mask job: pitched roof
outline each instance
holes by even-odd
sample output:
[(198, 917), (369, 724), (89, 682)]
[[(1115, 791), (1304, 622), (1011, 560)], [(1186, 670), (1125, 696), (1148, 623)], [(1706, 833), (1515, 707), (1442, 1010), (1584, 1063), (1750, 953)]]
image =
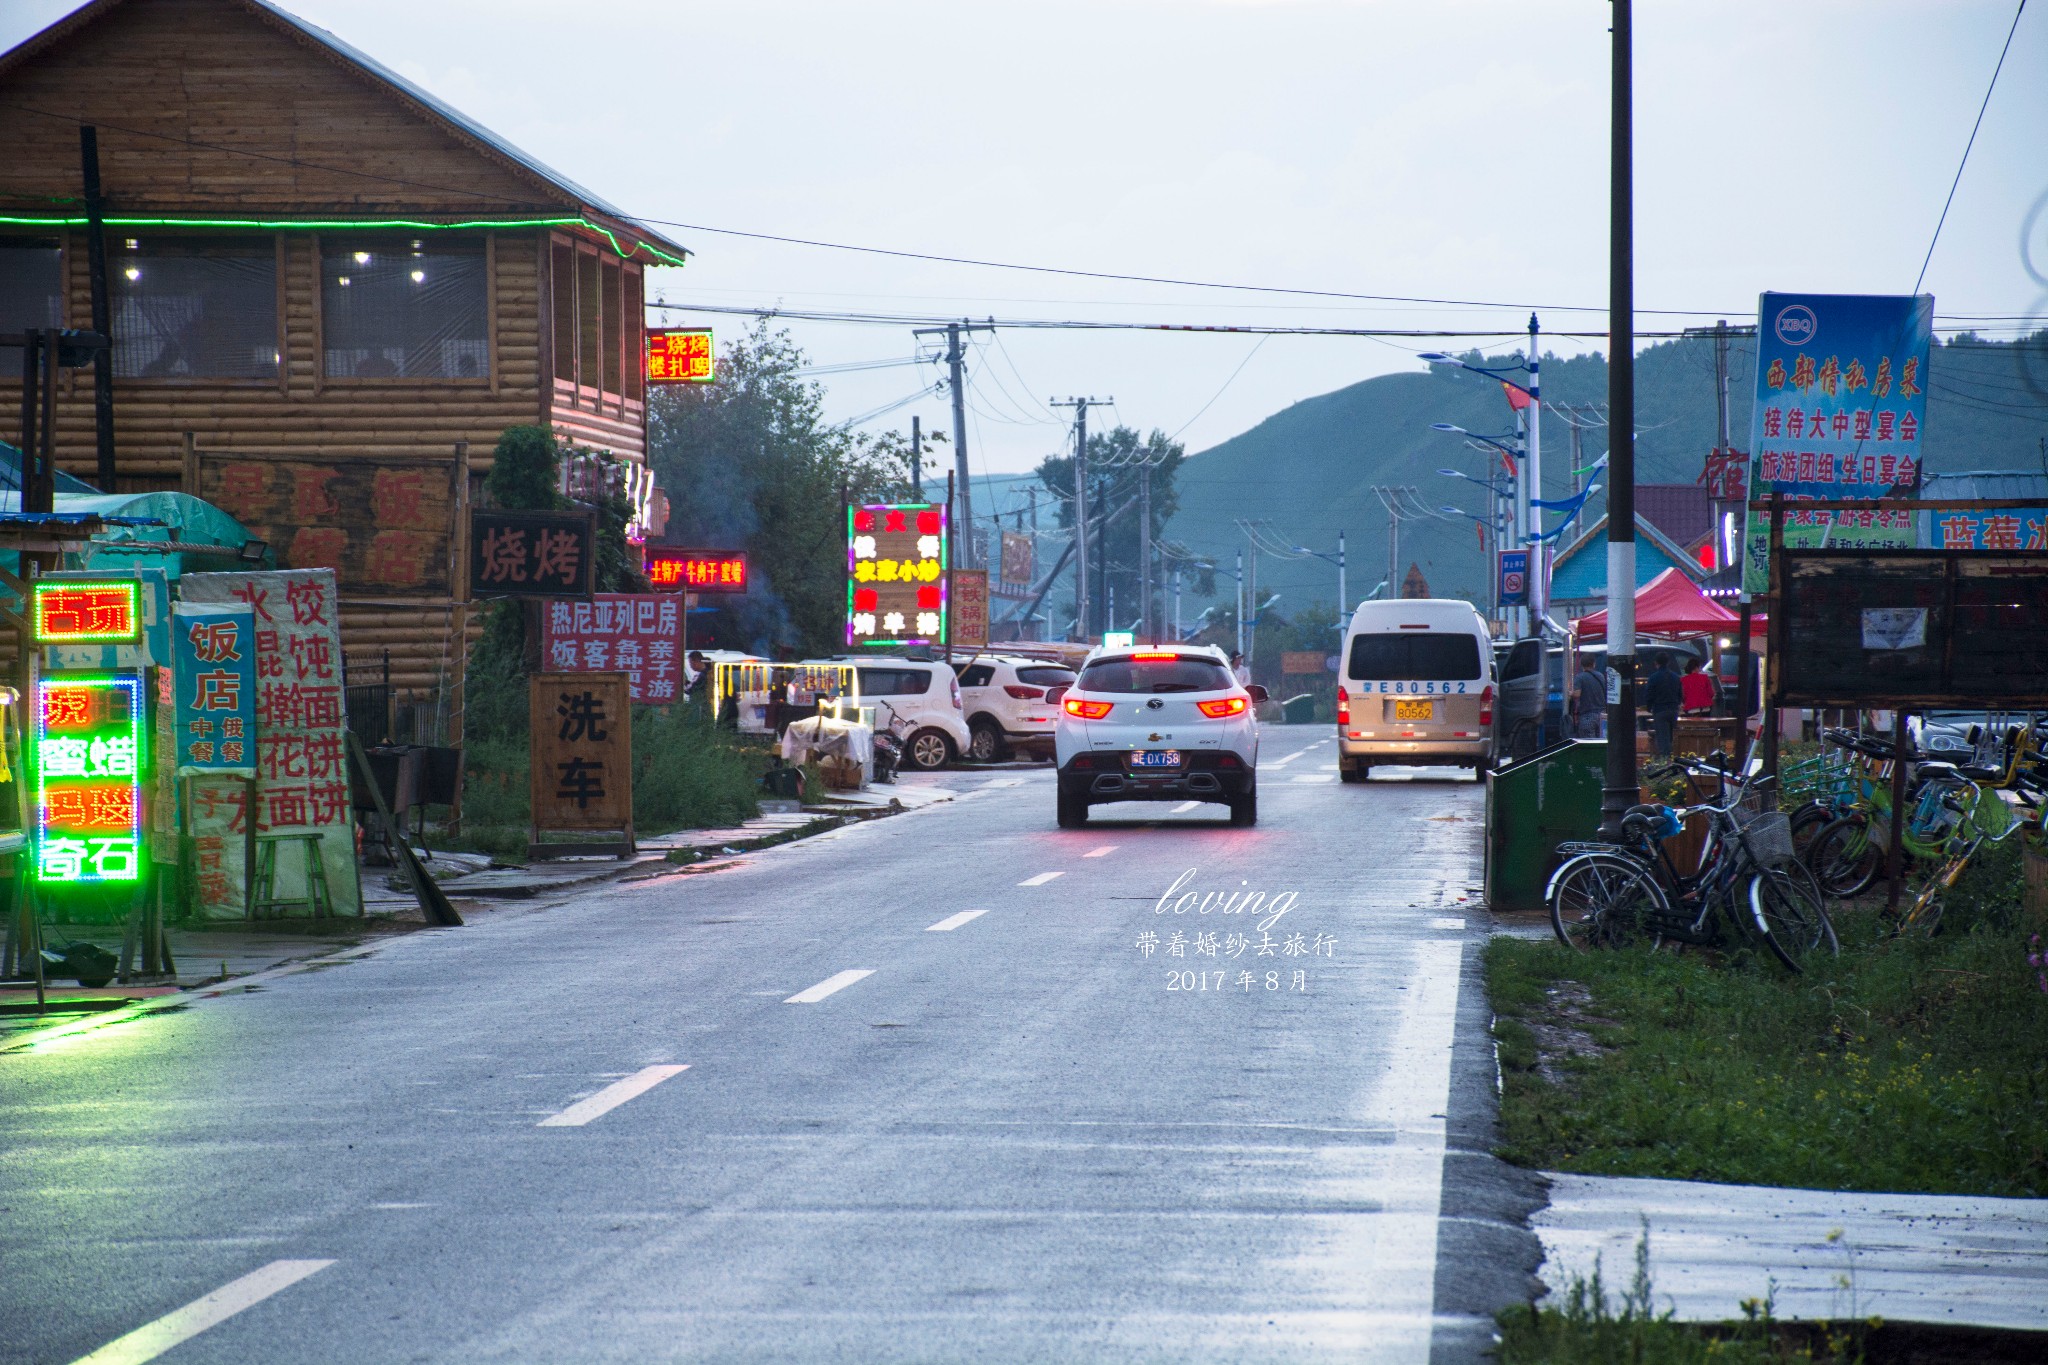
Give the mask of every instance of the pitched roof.
[(1705, 486), (1688, 483), (1638, 483), (1635, 487), (1635, 509), (1638, 517), (1646, 520), (1677, 545), (1690, 548), (1709, 536), (1713, 529), (1713, 508)]

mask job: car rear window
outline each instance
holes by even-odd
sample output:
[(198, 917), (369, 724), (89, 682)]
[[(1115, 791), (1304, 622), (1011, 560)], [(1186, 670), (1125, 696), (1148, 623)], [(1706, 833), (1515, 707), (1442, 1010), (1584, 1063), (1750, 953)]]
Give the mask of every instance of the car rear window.
[(971, 688), (988, 686), (994, 678), (994, 667), (986, 664), (967, 666), (958, 674), (961, 686)]
[(860, 691), (863, 696), (898, 695), (917, 695), (926, 692), (934, 674), (924, 669), (859, 668)]
[(1064, 684), (1071, 685), (1075, 679), (1074, 673), (1067, 669), (1051, 667), (1020, 667), (1017, 671), (1019, 683), (1045, 687), (1057, 686)]
[(1477, 636), (1467, 634), (1363, 634), (1353, 637), (1348, 674), (1353, 679), (1396, 681), (1470, 681), (1484, 676)]
[(1208, 658), (1180, 656), (1170, 659), (1146, 660), (1127, 657), (1106, 659), (1088, 664), (1080, 674), (1078, 686), (1082, 691), (1134, 694), (1172, 693), (1223, 690), (1234, 686), (1235, 680), (1221, 663)]

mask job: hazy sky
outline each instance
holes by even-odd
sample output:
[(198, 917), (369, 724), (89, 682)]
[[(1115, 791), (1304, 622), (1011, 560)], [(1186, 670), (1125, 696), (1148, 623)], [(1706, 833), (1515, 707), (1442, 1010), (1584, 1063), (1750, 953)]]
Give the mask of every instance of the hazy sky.
[[(1608, 5), (1599, 1), (1090, 0), (1084, 3), (613, 0), (580, 8), (523, 0), (291, 0), (289, 4), (633, 214), (698, 226), (668, 229), (697, 253), (688, 269), (657, 272), (653, 292), (673, 301), (929, 315), (1159, 322), (1520, 329), (1536, 305), (1548, 330), (1604, 331), (1606, 296)], [(1911, 290), (2017, 0), (1645, 3), (1636, 5), (1638, 303), (1645, 309), (1700, 310), (1701, 317), (1643, 317), (1641, 328), (1749, 318), (1761, 289), (1904, 293)], [(1042, 405), (1052, 394), (1115, 397), (1113, 418), (1210, 446), (1298, 399), (1415, 363), (1426, 342), (1018, 330), (976, 340), (969, 435), (977, 472), (1025, 468), (1060, 445), (1065, 423)], [(1943, 316), (2048, 314), (2048, 214), (2036, 215), (2033, 279), (2022, 264), (2021, 225), (2048, 187), (2048, 4), (2023, 19), (1925, 282)], [(1037, 265), (1248, 284), (1507, 303), (1487, 309), (1278, 297), (933, 264), (748, 240), (710, 227)], [(909, 326), (789, 325), (819, 365), (912, 357)], [(912, 393), (937, 372), (909, 365), (827, 376), (833, 418), (852, 418)], [(74, 7), (63, 0), (12, 0), (0, 15), (5, 47)], [(944, 396), (929, 396), (870, 425), (950, 425)]]

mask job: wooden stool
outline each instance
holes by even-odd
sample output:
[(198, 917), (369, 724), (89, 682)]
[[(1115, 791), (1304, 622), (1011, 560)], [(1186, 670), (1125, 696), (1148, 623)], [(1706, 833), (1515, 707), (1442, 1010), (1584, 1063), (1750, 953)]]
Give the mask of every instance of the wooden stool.
[[(323, 832), (257, 835), (258, 861), (250, 912), (251, 918), (282, 918), (287, 910), (306, 906), (315, 920), (330, 917), (332, 900), (321, 850)], [(306, 896), (279, 899), (275, 894), (275, 878), (278, 846), (284, 843), (303, 844), (306, 861)]]

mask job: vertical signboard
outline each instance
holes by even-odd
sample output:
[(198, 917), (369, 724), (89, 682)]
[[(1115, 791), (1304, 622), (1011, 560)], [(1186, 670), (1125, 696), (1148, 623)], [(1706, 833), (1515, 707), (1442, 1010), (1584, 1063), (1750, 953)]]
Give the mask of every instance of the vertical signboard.
[(532, 675), (530, 687), (530, 793), (535, 850), (544, 850), (540, 834), (559, 831), (619, 831), (628, 847), (632, 842), (631, 722), (627, 677), (622, 673), (545, 672)]
[(1499, 606), (1503, 609), (1525, 607), (1529, 604), (1529, 585), (1528, 578), (1530, 551), (1524, 550), (1497, 550), (1497, 593)]
[(646, 383), (651, 386), (684, 383), (711, 383), (714, 378), (714, 355), (713, 334), (710, 329), (661, 328), (646, 330)]
[(946, 644), (948, 526), (945, 508), (929, 503), (848, 506), (847, 645), (856, 648)]
[(1034, 543), (1032, 537), (1021, 531), (1002, 531), (1000, 540), (999, 583), (1001, 588), (1021, 593), (1029, 588), (1034, 569)]
[[(1933, 296), (1820, 295), (1764, 293), (1760, 303), (1756, 394), (1751, 433), (1751, 495), (1759, 499), (1779, 492), (1789, 502), (1833, 498), (1912, 497), (1920, 488)], [(1786, 518), (1783, 543), (1789, 548), (1904, 548), (1916, 543), (1916, 517), (1905, 511), (1801, 511), (1794, 507)], [(1768, 590), (1768, 515), (1752, 511), (1744, 540), (1744, 586), (1753, 593)]]
[(951, 575), (950, 609), (952, 616), (948, 637), (951, 643), (959, 647), (978, 648), (987, 646), (989, 638), (989, 590), (988, 575), (985, 570), (955, 570)]
[[(243, 917), (247, 848), (251, 834), (317, 834), (333, 915), (360, 916), (361, 894), (355, 855), (352, 802), (345, 747), (346, 717), (336, 573), (330, 569), (189, 574), (179, 583), (183, 603), (241, 606), (250, 612), (255, 682), (255, 782), (223, 776), (190, 779), (190, 816), (198, 912), (212, 919)], [(306, 897), (304, 862), (295, 849), (278, 857), (273, 896), (284, 901)]]
[(257, 776), (256, 686), (253, 609), (244, 604), (230, 605), (179, 602), (173, 608), (175, 664), (174, 753), (159, 756), (175, 762), (175, 777), (252, 777)]
[(671, 704), (680, 694), (680, 654), (682, 603), (674, 593), (652, 594), (598, 594), (590, 601), (553, 600), (545, 604), (542, 647), (546, 668), (562, 672), (620, 672), (627, 678), (631, 701), (659, 705)]
[(142, 863), (141, 779), (146, 760), (143, 679), (137, 674), (93, 675), (54, 674), (37, 679), (33, 701), (35, 876), (43, 886), (139, 881)]

